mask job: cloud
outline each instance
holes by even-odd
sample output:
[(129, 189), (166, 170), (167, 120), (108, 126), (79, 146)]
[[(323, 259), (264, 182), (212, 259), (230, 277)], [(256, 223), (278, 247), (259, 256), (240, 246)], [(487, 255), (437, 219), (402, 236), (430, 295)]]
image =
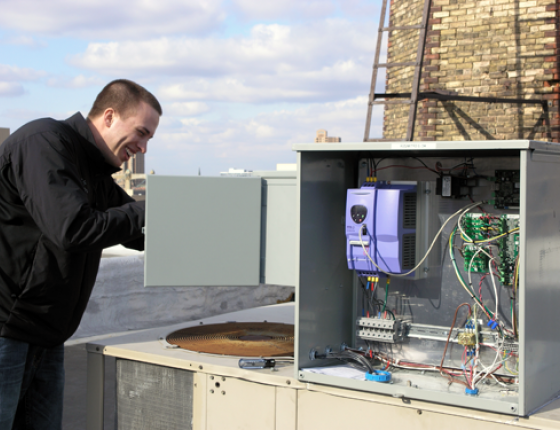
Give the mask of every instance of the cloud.
[(375, 34), (368, 27), (337, 19), (305, 26), (265, 25), (261, 24), (253, 26), (249, 36), (224, 39), (212, 37), (199, 39), (191, 38), (161, 38), (137, 42), (91, 43), (83, 53), (68, 58), (72, 65), (104, 75), (142, 78), (155, 75), (166, 78), (158, 93), (165, 99), (179, 101), (203, 101), (212, 100), (246, 102), (294, 101), (320, 101), (345, 98), (367, 92), (371, 71)]
[(232, 0), (232, 6), (236, 13), (247, 19), (256, 20), (271, 20), (312, 18), (316, 19), (328, 16), (335, 10), (335, 2), (331, 0), (291, 0), (273, 1), (251, 0)]
[(15, 66), (0, 64), (0, 97), (14, 97), (23, 95), (26, 92), (21, 82), (30, 82), (37, 81), (46, 76), (46, 72), (36, 70), (28, 68), (23, 68)]
[(352, 19), (365, 20), (372, 24), (377, 28), (380, 13), (381, 1), (363, 0), (337, 0), (338, 7), (342, 14), (347, 17), (352, 17)]
[(0, 17), (0, 27), (54, 37), (67, 36), (108, 40), (117, 40), (121, 38), (142, 38), (173, 34), (203, 34), (218, 29), (226, 17), (221, 0), (167, 0), (163, 1), (153, 0), (134, 0), (123, 2), (116, 2), (112, 0), (19, 0), (11, 2), (9, 7), (3, 7)]
[(168, 75), (193, 76), (221, 76), (239, 73), (280, 73), (298, 69), (311, 69), (343, 59), (349, 59), (366, 55), (369, 63), (373, 55), (375, 34), (371, 29), (364, 25), (358, 27), (353, 23), (341, 20), (328, 20), (324, 22), (306, 26), (301, 25), (294, 27), (276, 24), (266, 25), (260, 24), (252, 27), (250, 36), (222, 39), (214, 37), (202, 38), (171, 38), (165, 37), (141, 41), (136, 40), (132, 41), (101, 43), (90, 43), (85, 52), (69, 57), (68, 61), (75, 66), (107, 74), (157, 72), (162, 72)]
[(107, 83), (105, 79), (102, 79), (98, 77), (88, 77), (81, 74), (73, 77), (64, 76), (60, 76), (50, 77), (46, 82), (49, 87), (62, 88), (74, 89), (79, 88), (84, 88), (93, 86), (97, 87), (101, 87)]
[[(311, 104), (294, 110), (280, 109), (271, 112), (258, 114), (248, 119), (191, 119), (181, 122), (162, 117), (162, 122), (154, 140), (150, 145), (148, 156), (150, 167), (160, 174), (194, 174), (200, 166), (204, 175), (217, 174), (231, 167), (236, 167), (254, 170), (266, 170), (275, 169), (276, 163), (294, 162), (295, 156), (291, 146), (296, 143), (312, 143), (318, 129), (327, 129), (330, 136), (340, 136), (343, 142), (360, 142), (363, 138), (367, 108), (367, 97), (361, 96), (336, 102)], [(372, 136), (381, 136), (382, 111), (374, 117)], [(174, 159), (168, 159), (170, 153)]]
[(0, 64), (0, 81), (35, 81), (46, 76), (47, 72), (35, 70), (30, 68), (23, 68), (15, 66)]
[(0, 39), (0, 44), (9, 45), (24, 46), (28, 48), (35, 49), (45, 48), (48, 46), (46, 42), (41, 40), (37, 40), (31, 36), (23, 35), (19, 35), (5, 39)]
[(166, 104), (164, 110), (166, 116), (179, 117), (185, 117), (196, 116), (210, 111), (210, 107), (206, 103), (198, 102), (176, 102), (174, 103)]
[(0, 81), (0, 97), (10, 97), (19, 96), (24, 94), (24, 89), (22, 85), (18, 83), (12, 82), (4, 82)]

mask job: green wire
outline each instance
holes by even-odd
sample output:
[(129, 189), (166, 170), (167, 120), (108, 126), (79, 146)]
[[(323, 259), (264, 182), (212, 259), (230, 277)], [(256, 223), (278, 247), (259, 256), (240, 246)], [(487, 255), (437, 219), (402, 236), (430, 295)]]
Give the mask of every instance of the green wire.
[(473, 299), (479, 303), (488, 313), (493, 318), (494, 316), (492, 312), (477, 298), (474, 292), (467, 284), (461, 274), (457, 265), (453, 250), (454, 239), (458, 226), (456, 226), (452, 232), (450, 237), (449, 246), (450, 257), (456, 274), (464, 288), (466, 288), (469, 293)]
[(387, 282), (385, 289), (385, 299), (383, 308), (382, 312), (383, 312), (387, 309), (386, 308), (388, 297), (388, 286), (389, 286)]

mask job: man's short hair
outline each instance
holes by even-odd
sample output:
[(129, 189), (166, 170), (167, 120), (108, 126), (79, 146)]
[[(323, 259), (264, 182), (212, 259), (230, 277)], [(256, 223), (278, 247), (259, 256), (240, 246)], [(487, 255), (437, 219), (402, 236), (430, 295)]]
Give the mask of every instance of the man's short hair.
[(91, 109), (88, 115), (88, 119), (93, 119), (98, 117), (104, 113), (106, 109), (111, 108), (122, 118), (126, 118), (134, 113), (139, 103), (143, 101), (153, 108), (161, 117), (162, 109), (160, 104), (153, 94), (152, 94), (143, 87), (129, 80), (123, 79), (118, 79), (107, 84), (97, 96)]

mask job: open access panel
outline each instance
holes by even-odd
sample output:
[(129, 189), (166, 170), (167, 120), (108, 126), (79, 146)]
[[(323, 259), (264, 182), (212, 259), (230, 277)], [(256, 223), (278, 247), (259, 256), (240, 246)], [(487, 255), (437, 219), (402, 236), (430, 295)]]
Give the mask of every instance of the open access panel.
[(298, 213), (295, 362), (298, 378), (303, 381), (522, 416), (529, 414), (560, 392), (560, 373), (557, 365), (560, 355), (560, 168), (560, 144), (530, 141), (472, 141), (468, 142), (400, 142), (298, 145)]

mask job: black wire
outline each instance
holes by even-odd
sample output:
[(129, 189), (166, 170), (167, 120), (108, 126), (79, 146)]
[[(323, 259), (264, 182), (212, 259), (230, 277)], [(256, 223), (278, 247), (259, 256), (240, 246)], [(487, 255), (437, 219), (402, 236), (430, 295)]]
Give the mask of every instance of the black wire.
[(423, 165), (429, 170), (439, 175), (440, 175), (440, 172), (436, 171), (436, 170), (431, 168), (420, 159), (421, 158), (415, 157), (410, 157), (418, 161)]
[(377, 172), (377, 170), (382, 161), (386, 160), (387, 159), (385, 156), (384, 158), (380, 158), (376, 164), (375, 165), (375, 172)]
[(351, 366), (358, 369), (373, 373), (373, 367), (371, 363), (363, 356), (354, 352), (347, 350), (339, 352), (332, 352), (328, 354), (328, 358), (335, 358), (345, 362)]
[[(428, 170), (438, 175), (439, 176), (441, 176), (441, 172), (439, 172), (436, 170), (431, 168), (423, 161), (420, 158), (416, 157), (407, 157), (405, 158), (410, 158), (415, 160), (419, 162)], [(381, 158), (375, 165), (374, 163), (374, 168), (373, 172), (376, 173), (378, 168), (382, 161), (386, 160), (388, 158)]]
[(465, 166), (465, 167), (462, 171), (463, 176), (465, 176), (469, 166), (471, 166), (474, 170), (474, 161), (473, 163), (474, 158), (470, 157), (470, 163), (467, 158), (468, 157), (465, 157), (465, 161), (462, 163), (460, 163), (448, 169), (448, 172), (451, 173), (451, 171), (455, 169), (460, 166)]

